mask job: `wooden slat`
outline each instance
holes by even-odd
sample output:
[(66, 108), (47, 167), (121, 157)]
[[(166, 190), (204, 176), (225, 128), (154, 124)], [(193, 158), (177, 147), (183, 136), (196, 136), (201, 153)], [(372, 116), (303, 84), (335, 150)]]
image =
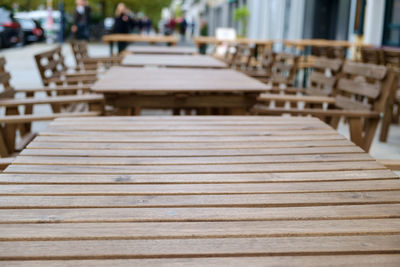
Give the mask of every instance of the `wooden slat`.
[(126, 135), (117, 139), (111, 136), (59, 136), (39, 136), (34, 140), (37, 142), (91, 142), (89, 143), (97, 142), (120, 143), (159, 143), (168, 142), (175, 143), (222, 142), (226, 143), (245, 142), (256, 142), (293, 141), (306, 141), (331, 140), (342, 140), (345, 138), (336, 134), (313, 135), (311, 132), (309, 135), (283, 136), (276, 135), (264, 136), (215, 136), (211, 139), (205, 136), (168, 136), (138, 137)]
[(371, 105), (366, 103), (362, 103), (357, 101), (354, 101), (349, 98), (339, 95), (338, 94), (335, 98), (335, 105), (338, 107), (343, 109), (353, 111), (351, 110), (358, 111), (356, 110), (366, 111), (371, 110)]
[(103, 101), (103, 97), (101, 95), (89, 94), (85, 94), (87, 95), (67, 96), (55, 96), (44, 98), (39, 99), (35, 98), (15, 99), (0, 100), (0, 105), (2, 106), (9, 107), (13, 107), (21, 105), (44, 104), (55, 104), (53, 103), (62, 104), (69, 103), (84, 102)]
[(235, 173), (226, 174), (222, 173), (216, 174), (161, 174), (157, 175), (143, 174), (128, 174), (124, 175), (112, 174), (55, 174), (0, 174), (0, 183), (3, 184), (115, 184), (197, 184), (206, 183), (210, 184), (223, 183), (262, 183), (285, 182), (342, 181), (348, 181), (392, 179), (398, 179), (398, 176), (387, 170), (365, 170), (361, 172), (358, 170), (353, 171), (329, 171), (319, 172), (315, 171), (311, 172), (289, 173), (285, 172), (275, 173)]
[(387, 68), (384, 66), (372, 64), (366, 64), (348, 61), (344, 64), (343, 69), (344, 72), (349, 73), (355, 75), (360, 75), (373, 78), (375, 79), (379, 79), (379, 80), (384, 78), (387, 72)]
[(390, 236), (363, 236), (307, 237), (251, 238), (236, 238), (232, 239), (222, 238), (195, 239), (143, 240), (106, 240), (84, 241), (49, 241), (45, 242), (31, 241), (24, 241), (2, 242), (0, 246), (0, 260), (7, 260), (28, 259), (32, 260), (55, 259), (100, 259), (131, 258), (154, 258), (183, 256), (192, 257), (231, 256), (267, 256), (312, 255), (328, 255), (337, 254), (341, 255), (352, 254), (395, 254), (400, 253), (400, 236), (395, 234)]
[(361, 83), (354, 80), (346, 79), (341, 78), (338, 82), (337, 86), (339, 90), (362, 96), (366, 96), (373, 99), (377, 98), (381, 92), (381, 90), (377, 84), (369, 84), (365, 82)]
[(3, 117), (0, 118), (0, 123), (15, 124), (27, 122), (38, 121), (46, 121), (61, 117), (77, 117), (81, 116), (85, 117), (89, 116), (96, 116), (100, 115), (100, 112), (73, 112), (69, 113), (54, 113), (50, 115), (31, 115), (33, 114), (25, 115), (10, 115)]
[[(377, 254), (373, 255), (345, 255), (323, 256), (285, 256), (255, 257), (218, 257), (196, 258), (186, 258), (182, 257), (176, 258), (150, 259), (120, 259), (112, 260), (112, 265), (116, 267), (131, 266), (136, 266), (149, 267), (158, 266), (162, 267), (171, 266), (183, 267), (187, 266), (200, 267), (206, 266), (215, 267), (223, 266), (240, 267), (248, 265), (258, 267), (264, 267), (267, 265), (272, 265), (278, 267), (286, 267), (291, 265), (315, 267), (316, 266), (332, 266), (333, 261), (337, 265), (347, 266), (358, 265), (369, 267), (382, 266), (393, 267), (397, 267), (400, 260), (400, 256), (388, 254)], [(26, 266), (38, 267), (45, 266), (81, 266), (83, 265), (91, 267), (93, 266), (98, 267), (109, 266), (110, 261), (104, 260), (70, 260), (66, 261), (58, 260), (45, 260), (43, 261), (2, 261), (8, 266), (17, 266), (15, 267)]]
[(13, 163), (17, 165), (21, 164), (25, 165), (90, 165), (95, 166), (114, 165), (128, 166), (139, 165), (196, 165), (236, 164), (256, 164), (279, 163), (317, 162), (340, 162), (363, 161), (375, 161), (372, 157), (364, 153), (355, 153), (351, 154), (335, 154), (313, 155), (284, 155), (262, 156), (248, 156), (200, 157), (170, 157), (166, 158), (160, 157), (147, 157), (143, 158), (139, 157), (132, 158), (132, 157), (78, 157), (65, 157), (59, 156), (55, 157), (39, 156), (19, 156)]
[(400, 234), (400, 219), (389, 219), (385, 220), (377, 219), (372, 219), (368, 220), (306, 221), (273, 221), (225, 222), (187, 222), (173, 223), (169, 222), (159, 223), (106, 223), (90, 224), (86, 223), (66, 224), (1, 224), (2, 230), (0, 234), (0, 241), (38, 241), (61, 240), (113, 240), (136, 239), (187, 238), (193, 239), (198, 238), (242, 238), (275, 237), (333, 236), (336, 235), (340, 236), (357, 235), (379, 235)]
[(300, 141), (294, 141), (288, 142), (284, 141), (264, 142), (249, 142), (233, 143), (211, 142), (187, 143), (99, 143), (77, 142), (72, 143), (64, 142), (39, 142), (33, 141), (27, 148), (40, 149), (91, 149), (105, 149), (130, 150), (134, 149), (147, 150), (186, 150), (197, 149), (201, 150), (218, 149), (234, 149), (277, 148), (289, 148), (322, 147), (345, 147), (354, 145), (345, 138), (344, 140), (325, 140), (308, 142)]
[(51, 149), (26, 149), (19, 155), (34, 156), (73, 156), (96, 157), (105, 157), (103, 156), (112, 157), (187, 157), (222, 156), (239, 156), (262, 155), (295, 155), (299, 154), (303, 155), (316, 154), (357, 153), (362, 152), (361, 148), (349, 146), (345, 146), (341, 147), (316, 147), (294, 148), (264, 149), (224, 149), (216, 150), (218, 149), (196, 150), (145, 150), (133, 149), (129, 150), (107, 149), (70, 149), (64, 148), (59, 150)]
[[(197, 194), (165, 195), (144, 195), (140, 196), (119, 194), (113, 195), (100, 194), (96, 195), (84, 194), (54, 195), (8, 195), (0, 196), (2, 202), (1, 209), (48, 209), (83, 208), (87, 209), (100, 208), (194, 208), (198, 209), (203, 208), (223, 208), (227, 209), (242, 208), (266, 208), (289, 207), (295, 208), (300, 207), (312, 207), (354, 205), (354, 209), (357, 206), (382, 204), (400, 204), (398, 191), (384, 191), (364, 192), (322, 192), (302, 193), (298, 192), (294, 193), (254, 194), (208, 194), (201, 195)], [(226, 213), (228, 217), (224, 218), (227, 220), (233, 219), (231, 213)]]
[[(66, 222), (70, 223), (87, 222), (164, 222), (211, 221), (253, 221), (264, 220), (268, 221), (275, 220), (314, 220), (357, 219), (375, 219), (400, 218), (400, 204), (370, 204), (366, 205), (349, 205), (305, 207), (256, 207), (230, 208), (224, 207), (218, 208), (214, 207), (210, 208), (198, 207), (172, 208), (90, 208), (36, 209), (29, 208), (27, 209), (0, 209), (0, 223), (57, 223)], [(70, 202), (75, 198), (70, 197)]]
[(400, 191), (400, 182), (391, 180), (381, 180), (379, 181), (362, 181), (330, 182), (306, 183), (302, 182), (259, 184), (222, 184), (171, 185), (97, 185), (92, 185), (88, 187), (80, 185), (3, 185), (0, 191), (0, 195), (96, 195), (186, 195), (190, 195), (195, 194), (199, 195), (216, 194), (267, 194), (280, 193), (278, 194), (293, 193), (326, 192), (359, 192), (363, 191), (367, 192), (378, 191)]
[(87, 173), (96, 174), (157, 174), (180, 173), (250, 173), (273, 172), (291, 172), (314, 171), (326, 171), (349, 170), (375, 170), (384, 169), (383, 166), (373, 161), (356, 161), (352, 162), (327, 162), (323, 164), (317, 163), (294, 163), (272, 164), (238, 164), (210, 165), (187, 165), (177, 166), (173, 165), (157, 166), (93, 166), (73, 165), (69, 166), (65, 165), (11, 165), (4, 171), (10, 173), (51, 173), (55, 174), (62, 173), (68, 173), (83, 174)]

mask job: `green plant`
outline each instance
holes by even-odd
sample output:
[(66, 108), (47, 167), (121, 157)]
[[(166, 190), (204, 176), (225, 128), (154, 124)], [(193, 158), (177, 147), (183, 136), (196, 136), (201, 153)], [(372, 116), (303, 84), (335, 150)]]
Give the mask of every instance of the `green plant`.
[(250, 12), (246, 5), (235, 9), (234, 14), (234, 20), (240, 22), (241, 24), (241, 32), (240, 36), (245, 37), (247, 32), (247, 29), (248, 19), (250, 15)]

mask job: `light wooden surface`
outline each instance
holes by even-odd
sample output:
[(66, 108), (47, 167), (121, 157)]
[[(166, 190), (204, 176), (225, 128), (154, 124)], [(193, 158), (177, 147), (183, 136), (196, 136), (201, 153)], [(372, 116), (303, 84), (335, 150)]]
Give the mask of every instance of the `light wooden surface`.
[(0, 259), (5, 266), (67, 266), (76, 265), (99, 266), (319, 266), (353, 265), (358, 266), (399, 266), (400, 262), (400, 182), (397, 176), (322, 122), (315, 118), (303, 117), (126, 117), (64, 118), (56, 120), (30, 144), (0, 176)]
[(178, 38), (174, 36), (154, 35), (147, 35), (127, 34), (111, 34), (107, 35), (104, 35), (102, 38), (103, 42), (109, 43), (110, 42), (132, 42), (130, 43), (138, 42), (159, 43), (169, 43), (174, 45), (178, 42)]
[(111, 67), (104, 76), (100, 78), (98, 82), (93, 85), (91, 89), (96, 92), (103, 93), (114, 93), (118, 92), (125, 93), (152, 92), (153, 93), (178, 92), (260, 92), (267, 91), (269, 87), (264, 84), (237, 71), (233, 70), (194, 69), (189, 69), (175, 68), (171, 69), (165, 68), (141, 68)]
[(130, 46), (125, 50), (134, 54), (154, 54), (161, 55), (159, 54), (180, 55), (192, 55), (197, 54), (197, 50), (193, 47), (186, 47), (178, 46), (180, 47), (175, 46), (171, 47), (165, 46)]
[(202, 55), (135, 55), (127, 54), (122, 61), (123, 66), (139, 67), (152, 66), (164, 67), (187, 68), (227, 68), (227, 64), (221, 61), (210, 56)]

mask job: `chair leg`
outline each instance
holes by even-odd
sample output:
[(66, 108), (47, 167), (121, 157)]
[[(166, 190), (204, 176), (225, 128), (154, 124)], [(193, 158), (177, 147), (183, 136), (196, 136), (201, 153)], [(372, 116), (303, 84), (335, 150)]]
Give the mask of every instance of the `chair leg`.
[(363, 144), (362, 148), (367, 152), (369, 152), (370, 148), (374, 138), (379, 121), (379, 118), (374, 118), (370, 119), (365, 119), (365, 123), (367, 126), (365, 127), (365, 131)]
[[(3, 130), (5, 131), (3, 133), (6, 145), (10, 154), (14, 152), (15, 148), (16, 136), (16, 130), (18, 125), (16, 124), (6, 124)], [(18, 115), (18, 108), (16, 107), (10, 107), (6, 109), (6, 115)]]
[(349, 118), (348, 120), (349, 124), (350, 136), (351, 141), (360, 147), (364, 146), (363, 145), (362, 130), (363, 129), (362, 125), (361, 118)]
[(393, 108), (393, 104), (388, 104), (385, 109), (384, 114), (382, 121), (381, 129), (380, 134), (379, 140), (382, 142), (386, 142), (388, 137), (390, 125), (392, 120)]
[(2, 127), (0, 130), (0, 157), (8, 157), (10, 155), (8, 151), (7, 144), (6, 146), (6, 141), (3, 135), (3, 133), (4, 129)]

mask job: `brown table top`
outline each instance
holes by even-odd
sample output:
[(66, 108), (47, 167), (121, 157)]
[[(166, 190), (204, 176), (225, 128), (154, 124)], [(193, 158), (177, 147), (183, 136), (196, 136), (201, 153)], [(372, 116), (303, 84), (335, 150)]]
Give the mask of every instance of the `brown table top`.
[(182, 68), (144, 68), (122, 67), (115, 66), (109, 69), (104, 76), (95, 83), (91, 89), (96, 92), (103, 93), (125, 93), (178, 92), (263, 92), (269, 90), (269, 87), (264, 84), (237, 71), (228, 69), (198, 69), (190, 68), (186, 69)]
[(134, 54), (157, 54), (182, 55), (192, 55), (197, 53), (197, 49), (193, 47), (171, 46), (129, 46), (126, 50)]
[(158, 66), (169, 67), (192, 68), (227, 68), (227, 64), (210, 56), (202, 55), (145, 55), (141, 54), (137, 55), (133, 54), (127, 54), (124, 58), (121, 65), (128, 66), (138, 67), (145, 66)]
[(149, 35), (127, 34), (110, 34), (108, 35), (104, 35), (101, 39), (105, 42), (115, 42), (119, 41), (132, 42), (140, 42), (159, 43), (171, 43), (175, 44), (178, 42), (178, 38), (174, 36), (154, 35)]
[(4, 266), (24, 265), (35, 266), (152, 266), (157, 265), (172, 266), (319, 266), (323, 264), (347, 266), (399, 266), (400, 260), (400, 194), (400, 182), (398, 177), (324, 123), (315, 118), (301, 117), (107, 117), (58, 119), (51, 123), (47, 131), (40, 134), (0, 176), (0, 258)]

